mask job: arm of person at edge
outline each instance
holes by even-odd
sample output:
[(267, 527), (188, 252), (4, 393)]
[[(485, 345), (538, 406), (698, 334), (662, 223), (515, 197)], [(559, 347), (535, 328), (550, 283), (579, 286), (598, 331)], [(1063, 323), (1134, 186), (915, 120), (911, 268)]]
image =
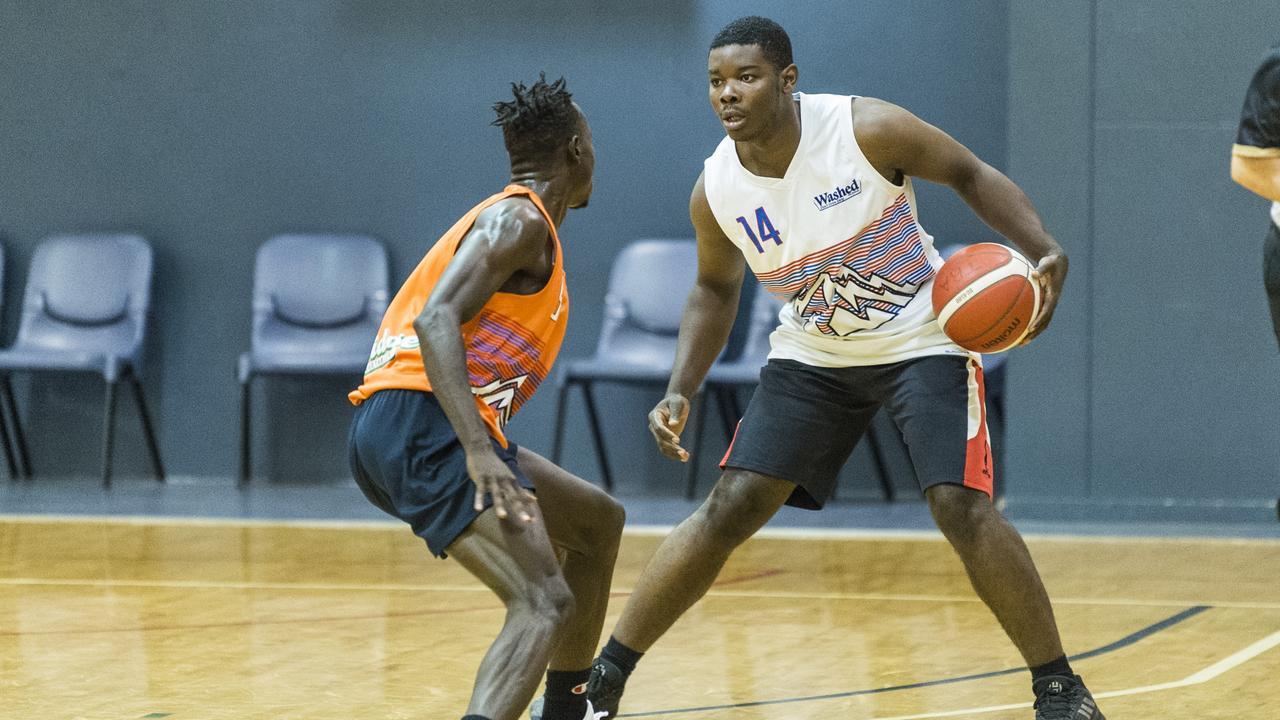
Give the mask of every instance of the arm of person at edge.
[(549, 229), (545, 219), (530, 202), (519, 197), (502, 200), (481, 213), (447, 266), (414, 323), (427, 376), (433, 391), (465, 450), (468, 474), (476, 486), (474, 505), (477, 511), (483, 510), (483, 495), (490, 494), (498, 518), (513, 516), (525, 522), (532, 522), (531, 505), (537, 498), (518, 484), (516, 477), (494, 449), (488, 429), (479, 413), (470, 384), (462, 328), (509, 279), (526, 269), (537, 267), (545, 256)]
[(853, 104), (853, 117), (857, 141), (867, 159), (883, 176), (897, 183), (903, 174), (949, 186), (990, 227), (1012, 242), (1036, 265), (1035, 274), (1042, 287), (1042, 306), (1023, 343), (1029, 342), (1041, 333), (1051, 321), (1068, 269), (1068, 259), (1063, 249), (1045, 229), (1029, 199), (1011, 180), (945, 133), (902, 108), (887, 102), (870, 98), (858, 98)]
[(1256, 194), (1274, 202), (1280, 202), (1280, 155), (1265, 157), (1248, 157), (1234, 154), (1231, 159), (1231, 177), (1237, 183)]
[(683, 310), (672, 374), (665, 396), (649, 414), (649, 427), (662, 453), (669, 458), (687, 462), (689, 453), (680, 446), (680, 435), (688, 418), (691, 397), (696, 393), (711, 366), (727, 342), (735, 318), (745, 270), (745, 261), (738, 249), (723, 232), (711, 211), (705, 192), (703, 176), (699, 175), (690, 199), (690, 214), (696, 237), (698, 262), (696, 279)]

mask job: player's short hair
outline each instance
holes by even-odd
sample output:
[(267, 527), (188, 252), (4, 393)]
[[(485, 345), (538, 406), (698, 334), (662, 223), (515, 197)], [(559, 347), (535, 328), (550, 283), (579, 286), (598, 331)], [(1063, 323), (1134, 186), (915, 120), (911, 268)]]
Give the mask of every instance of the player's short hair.
[(779, 24), (772, 20), (761, 16), (747, 16), (733, 21), (720, 30), (711, 42), (710, 49), (731, 45), (756, 45), (760, 47), (766, 59), (780, 71), (793, 63), (793, 58), (791, 42), (787, 33)]
[(513, 101), (494, 103), (493, 108), (497, 116), (492, 124), (501, 127), (506, 147), (511, 157), (536, 158), (546, 157), (564, 145), (578, 130), (578, 114), (566, 89), (563, 77), (551, 83), (546, 82), (545, 73), (541, 73), (538, 80), (530, 86), (520, 83), (512, 83)]

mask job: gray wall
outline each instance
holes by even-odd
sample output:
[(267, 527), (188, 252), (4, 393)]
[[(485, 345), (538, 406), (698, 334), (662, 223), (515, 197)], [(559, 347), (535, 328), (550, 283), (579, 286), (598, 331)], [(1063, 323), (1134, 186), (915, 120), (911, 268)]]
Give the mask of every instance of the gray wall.
[[(704, 96), (705, 49), (714, 32), (733, 17), (757, 11), (777, 18), (792, 33), (806, 91), (869, 94), (897, 101), (951, 132), (998, 166), (1005, 164), (1008, 10), (1005, 0), (828, 3), (812, 2), (549, 2), (431, 3), (336, 0), (308, 2), (3, 2), (0, 7), (0, 232), (7, 251), (4, 328), (11, 339), (25, 270), (35, 243), (48, 233), (95, 229), (133, 229), (149, 237), (158, 252), (152, 341), (145, 379), (159, 423), (161, 448), (172, 474), (197, 478), (228, 477), (234, 470), (236, 430), (235, 357), (247, 347), (252, 254), (266, 237), (285, 230), (370, 232), (387, 242), (397, 282), (452, 220), (507, 179), (500, 134), (488, 125), (491, 102), (504, 96), (510, 80), (564, 74), (592, 123), (600, 162), (592, 207), (572, 214), (563, 231), (574, 303), (566, 356), (588, 354), (594, 346), (608, 262), (628, 240), (688, 235), (687, 195), (702, 161), (722, 135)], [(313, 481), (345, 476), (346, 382), (268, 382), (258, 407), (258, 472), (276, 479)], [(41, 378), (20, 387), (38, 473), (95, 473), (100, 429), (100, 386), (90, 379)], [(679, 469), (657, 457), (644, 429), (644, 417), (658, 391), (606, 390), (609, 435), (625, 488), (655, 491), (678, 481)], [(946, 241), (990, 239), (990, 234), (948, 193), (924, 189), (924, 222)], [(511, 435), (538, 451), (549, 446), (552, 397), (544, 392), (514, 422)], [(118, 459), (121, 474), (147, 472), (133, 407), (122, 401)], [(596, 476), (576, 403), (565, 464), (588, 477)]]
[(1104, 517), (1263, 518), (1272, 515), (1280, 486), (1280, 360), (1271, 331), (1261, 279), (1261, 243), (1267, 222), (1264, 202), (1229, 181), (1229, 153), (1246, 85), (1267, 47), (1280, 40), (1280, 6), (1269, 0), (1236, 1), (1228, 12), (1216, 3), (1096, 0), (1070, 3), (1013, 3), (1010, 16), (1009, 166), (1073, 259), (1067, 292), (1051, 331), (1011, 362), (1009, 437), (1010, 510), (1022, 514), (1072, 518)]

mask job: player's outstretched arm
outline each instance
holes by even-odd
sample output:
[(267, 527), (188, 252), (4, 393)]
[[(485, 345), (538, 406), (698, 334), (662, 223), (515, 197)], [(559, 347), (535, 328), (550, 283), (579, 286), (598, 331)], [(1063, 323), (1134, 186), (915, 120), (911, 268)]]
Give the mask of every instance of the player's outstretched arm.
[(688, 454), (680, 445), (679, 436), (688, 418), (689, 400), (696, 392), (712, 364), (725, 345), (734, 321), (746, 265), (740, 252), (725, 235), (713, 215), (706, 197), (703, 176), (699, 175), (690, 199), (690, 214), (697, 241), (698, 265), (696, 280), (684, 306), (673, 370), (666, 396), (649, 415), (650, 429), (664, 455), (673, 459), (688, 460)]
[(941, 130), (921, 120), (901, 107), (873, 98), (859, 98), (854, 102), (853, 115), (857, 141), (868, 159), (885, 177), (892, 178), (898, 173), (939, 183), (952, 188), (986, 224), (1012, 242), (1037, 265), (1036, 270), (1044, 290), (1041, 310), (1027, 336), (1027, 342), (1037, 336), (1050, 322), (1068, 271), (1068, 261), (1064, 250), (1046, 230), (1029, 199), (1012, 181)]
[(524, 268), (534, 266), (545, 251), (549, 229), (543, 216), (528, 201), (508, 198), (483, 211), (443, 273), (414, 324), (426, 370), (433, 391), (466, 451), (468, 471), (476, 486), (475, 507), (482, 510), (484, 493), (490, 493), (499, 519), (512, 515), (528, 523), (534, 519), (527, 506), (534, 501), (533, 495), (519, 486), (513, 473), (494, 451), (488, 431), (476, 407), (470, 385), (461, 326), (472, 319), (509, 278)]

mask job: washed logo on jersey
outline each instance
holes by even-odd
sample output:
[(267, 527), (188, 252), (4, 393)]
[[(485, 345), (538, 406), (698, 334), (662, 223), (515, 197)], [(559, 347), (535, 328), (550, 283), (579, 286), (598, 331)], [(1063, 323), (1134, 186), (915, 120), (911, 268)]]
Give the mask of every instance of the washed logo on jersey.
[(830, 336), (848, 336), (860, 332), (877, 329), (897, 316), (934, 274), (924, 249), (920, 231), (905, 195), (900, 195), (877, 219), (852, 238), (758, 276), (764, 286), (775, 294), (788, 299), (808, 329)]
[(820, 212), (836, 206), (860, 194), (862, 189), (859, 181), (855, 178), (849, 183), (836, 188), (831, 191), (818, 194), (813, 199), (814, 204)]

